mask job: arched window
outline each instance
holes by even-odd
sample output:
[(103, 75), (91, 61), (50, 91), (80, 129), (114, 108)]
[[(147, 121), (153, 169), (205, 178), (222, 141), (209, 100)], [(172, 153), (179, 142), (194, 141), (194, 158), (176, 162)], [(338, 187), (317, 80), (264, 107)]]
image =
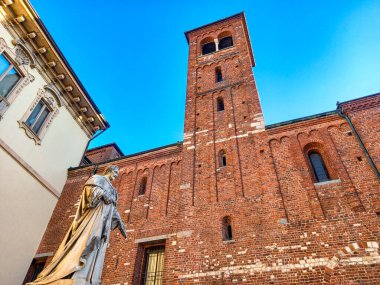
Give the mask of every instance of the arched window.
[(223, 98), (219, 97), (217, 99), (217, 109), (218, 113), (220, 111), (224, 111), (224, 103)]
[(139, 190), (139, 195), (144, 195), (146, 191), (147, 181), (147, 177), (143, 177), (141, 180)]
[(216, 50), (216, 46), (214, 42), (209, 42), (211, 43), (207, 43), (202, 46), (202, 54), (204, 55), (215, 52)]
[(232, 235), (232, 229), (231, 220), (230, 216), (224, 216), (222, 220), (222, 237), (224, 241), (232, 240), (233, 236)]
[(220, 150), (218, 155), (219, 161), (219, 167), (223, 167), (227, 166), (227, 163), (226, 154), (225, 150), (221, 150), (221, 152)]
[(207, 37), (201, 41), (202, 55), (203, 55), (215, 52), (216, 50), (216, 46), (213, 38), (211, 37)]
[(215, 80), (217, 83), (223, 81), (222, 73), (221, 68), (222, 67), (216, 67), (215, 70)]
[(219, 40), (219, 50), (220, 50), (233, 46), (233, 41), (232, 36), (229, 36), (225, 37)]
[(318, 182), (322, 182), (330, 180), (330, 178), (324, 162), (321, 155), (317, 152), (316, 151), (312, 151), (308, 153), (309, 160), (313, 169), (314, 174), (317, 181)]

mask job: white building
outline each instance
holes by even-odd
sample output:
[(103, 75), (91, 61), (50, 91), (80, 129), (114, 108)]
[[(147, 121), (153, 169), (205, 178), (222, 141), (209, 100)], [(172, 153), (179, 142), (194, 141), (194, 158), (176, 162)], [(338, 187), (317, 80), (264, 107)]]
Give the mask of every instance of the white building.
[(0, 284), (14, 285), (21, 284), (41, 239), (66, 180), (67, 169), (72, 166), (78, 166), (90, 139), (97, 133), (108, 128), (109, 126), (58, 48), (29, 2), (25, 0), (3, 0), (0, 5), (0, 178), (0, 224), (1, 228), (0, 241), (1, 246), (0, 263)]

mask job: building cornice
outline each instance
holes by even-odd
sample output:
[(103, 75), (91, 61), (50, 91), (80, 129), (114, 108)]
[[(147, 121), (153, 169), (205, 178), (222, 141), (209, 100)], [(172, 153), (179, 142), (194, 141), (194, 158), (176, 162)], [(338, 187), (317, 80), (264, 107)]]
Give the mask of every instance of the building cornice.
[(89, 95), (46, 28), (28, 0), (7, 0), (2, 2), (2, 8), (6, 21), (5, 26), (13, 31), (13, 35), (16, 41), (21, 40), (23, 45), (32, 51), (32, 53), (43, 71), (57, 88), (63, 96), (74, 117), (86, 130), (90, 137), (99, 130), (107, 129), (109, 125)]

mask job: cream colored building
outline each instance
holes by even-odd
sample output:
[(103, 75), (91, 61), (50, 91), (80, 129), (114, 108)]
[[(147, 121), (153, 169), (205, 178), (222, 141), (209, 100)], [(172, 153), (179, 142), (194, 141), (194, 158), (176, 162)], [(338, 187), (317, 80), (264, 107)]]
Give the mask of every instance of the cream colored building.
[(0, 284), (12, 285), (21, 284), (38, 246), (66, 180), (67, 169), (72, 166), (78, 166), (90, 139), (97, 133), (108, 128), (108, 124), (102, 116), (60, 51), (29, 2), (22, 0), (2, 0), (0, 8), (0, 178), (0, 224), (1, 228), (0, 241)]

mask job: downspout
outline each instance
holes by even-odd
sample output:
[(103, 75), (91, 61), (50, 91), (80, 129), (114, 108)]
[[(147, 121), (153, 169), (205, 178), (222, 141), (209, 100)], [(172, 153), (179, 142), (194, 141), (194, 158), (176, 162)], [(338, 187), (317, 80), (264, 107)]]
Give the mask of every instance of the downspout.
[(373, 161), (369, 153), (360, 137), (355, 128), (351, 120), (348, 116), (348, 115), (343, 112), (341, 104), (338, 101), (337, 106), (338, 114), (345, 119), (348, 123), (358, 142), (365, 155), (367, 160), (374, 172), (378, 179), (379, 181), (380, 179), (380, 173)]

